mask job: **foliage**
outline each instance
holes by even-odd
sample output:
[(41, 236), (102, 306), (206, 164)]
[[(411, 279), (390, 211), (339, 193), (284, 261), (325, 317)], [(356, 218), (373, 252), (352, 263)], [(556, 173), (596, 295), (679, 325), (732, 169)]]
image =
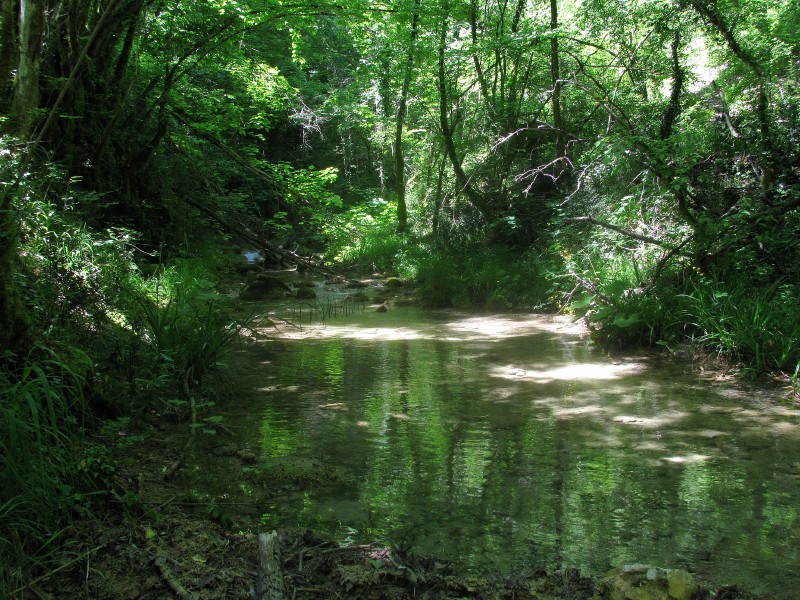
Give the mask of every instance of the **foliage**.
[(558, 270), (558, 257), (550, 250), (531, 249), (521, 255), (513, 248), (474, 246), (466, 246), (457, 251), (451, 248), (439, 248), (427, 253), (419, 252), (416, 271), (422, 301), (432, 307), (444, 307), (455, 306), (475, 308), (489, 308), (497, 310), (528, 308), (549, 309), (558, 305), (559, 281), (553, 276)]
[(228, 298), (216, 292), (206, 270), (201, 264), (191, 261), (180, 261), (174, 265), (164, 268), (151, 278), (141, 281), (148, 293), (140, 299), (142, 323), (145, 329), (145, 339), (151, 347), (155, 364), (167, 369), (177, 380), (179, 388), (183, 392), (183, 385), (192, 386), (217, 365), (219, 360), (239, 336), (240, 324), (223, 309), (230, 303)]
[[(81, 420), (86, 411), (111, 415), (173, 399), (208, 375), (237, 337), (240, 328), (218, 286), (235, 236), (323, 256), (329, 261), (418, 279), (423, 300), (431, 306), (567, 308), (588, 319), (598, 341), (610, 345), (654, 344), (687, 335), (760, 371), (783, 371), (798, 378), (800, 258), (800, 90), (798, 86), (799, 2), (659, 0), (530, 3), (390, 0), (377, 10), (368, 2), (154, 2), (46, 3), (35, 0), (0, 15), (0, 315), (4, 322), (0, 353), (18, 343), (34, 353), (5, 356), (0, 386), (11, 401), (3, 405), (4, 497), (0, 506), (4, 559), (16, 553), (38, 558), (51, 542), (31, 517), (51, 502), (49, 529), (57, 533), (80, 503), (75, 492), (87, 477), (98, 487), (109, 464), (101, 450), (86, 452), (83, 473), (64, 461), (69, 449), (82, 442)], [(27, 469), (44, 496), (38, 500), (19, 474)]]
[(82, 434), (86, 417), (85, 391), (87, 382), (58, 352), (37, 345), (16, 369), (6, 367), (0, 370), (0, 394), (3, 398), (0, 408), (0, 556), (0, 589), (11, 590), (30, 580), (32, 569), (51, 562), (65, 532), (64, 528), (75, 511), (85, 507), (85, 494), (93, 489), (94, 468), (79, 459), (84, 445)]
[(407, 238), (397, 232), (396, 209), (393, 203), (377, 198), (356, 205), (332, 218), (326, 225), (324, 231), (328, 237), (327, 256), (328, 261), (362, 266), (407, 277), (413, 276), (414, 263), (409, 254), (409, 244)]
[(696, 328), (698, 341), (715, 349), (718, 353), (727, 355), (748, 365), (756, 373), (775, 371), (796, 373), (800, 360), (800, 290), (797, 285), (780, 284), (758, 289), (745, 283), (728, 284), (714, 279), (705, 279), (695, 284), (694, 289), (685, 297), (688, 301), (684, 318)]

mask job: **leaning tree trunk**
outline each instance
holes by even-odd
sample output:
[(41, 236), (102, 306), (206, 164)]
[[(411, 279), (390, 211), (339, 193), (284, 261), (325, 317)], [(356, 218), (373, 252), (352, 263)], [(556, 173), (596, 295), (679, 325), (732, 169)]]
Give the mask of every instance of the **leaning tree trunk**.
[(23, 140), (27, 140), (31, 135), (39, 105), (40, 95), (39, 75), (44, 24), (44, 8), (42, 0), (19, 0), (19, 14), (18, 61), (14, 93), (10, 111), (11, 131)]
[(482, 195), (471, 183), (463, 168), (462, 162), (458, 155), (455, 143), (453, 127), (450, 121), (445, 58), (446, 41), (449, 24), (448, 16), (450, 9), (449, 1), (445, 0), (442, 9), (442, 20), (438, 51), (438, 75), (439, 107), (439, 120), (442, 138), (447, 155), (450, 160), (459, 192), (463, 192), (467, 199), (481, 214), (484, 218), (488, 218), (491, 212), (487, 201)]

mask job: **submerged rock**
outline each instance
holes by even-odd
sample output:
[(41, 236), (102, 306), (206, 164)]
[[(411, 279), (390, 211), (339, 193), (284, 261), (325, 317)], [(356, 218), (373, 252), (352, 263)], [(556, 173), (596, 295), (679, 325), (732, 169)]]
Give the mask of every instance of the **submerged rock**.
[(674, 570), (667, 573), (668, 590), (670, 598), (677, 600), (692, 600), (695, 596), (698, 590), (698, 584), (690, 574), (683, 570)]
[(689, 573), (683, 570), (669, 570), (643, 565), (626, 565), (610, 572), (598, 585), (599, 597), (605, 600), (697, 600), (706, 597), (704, 590)]
[(301, 299), (315, 299), (317, 296), (316, 292), (313, 288), (307, 287), (302, 287), (297, 289), (296, 294), (296, 298)]

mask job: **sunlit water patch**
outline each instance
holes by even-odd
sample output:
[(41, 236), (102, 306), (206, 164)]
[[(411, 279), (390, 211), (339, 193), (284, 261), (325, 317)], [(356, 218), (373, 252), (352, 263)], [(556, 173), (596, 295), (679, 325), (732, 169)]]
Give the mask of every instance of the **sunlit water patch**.
[(365, 312), (312, 327), (286, 328), (237, 355), (241, 370), (235, 399), (218, 408), (229, 430), (255, 455), (255, 468), (288, 460), (307, 460), (324, 475), (296, 483), (253, 480), (236, 461), (219, 459), (213, 445), (231, 443), (221, 438), (198, 446), (197, 452), (211, 450), (191, 474), (194, 487), (248, 507), (232, 515), (242, 528), (308, 526), (354, 541), (381, 539), (481, 571), (512, 572), (522, 569), (576, 567), (597, 575), (624, 563), (645, 563), (670, 568), (686, 568), (712, 584), (732, 583), (779, 598), (793, 598), (800, 587), (800, 415), (794, 408), (755, 406), (752, 400), (696, 378), (690, 369), (645, 358), (613, 359), (594, 351), (569, 321), (528, 315), (467, 316), (399, 308), (383, 314)]

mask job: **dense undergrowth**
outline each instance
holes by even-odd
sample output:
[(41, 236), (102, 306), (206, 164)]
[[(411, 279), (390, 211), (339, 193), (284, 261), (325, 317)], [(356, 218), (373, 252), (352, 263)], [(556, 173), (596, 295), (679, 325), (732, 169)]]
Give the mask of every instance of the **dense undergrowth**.
[(421, 303), (433, 308), (451, 307), (498, 310), (511, 309), (565, 311), (587, 322), (597, 343), (612, 348), (671, 345), (690, 342), (730, 360), (750, 375), (781, 374), (790, 377), (795, 387), (800, 366), (800, 286), (788, 276), (777, 274), (775, 269), (757, 269), (745, 260), (718, 272), (702, 269), (688, 254), (666, 262), (662, 251), (626, 240), (612, 245), (606, 235), (543, 236), (539, 243), (525, 249), (486, 241), (444, 244), (422, 234), (417, 237), (397, 235), (393, 209), (390, 203), (372, 204), (342, 217), (348, 234), (330, 245), (331, 260), (378, 269), (415, 281), (419, 285)]
[(0, 553), (0, 591), (13, 596), (37, 575), (53, 570), (70, 542), (73, 518), (92, 515), (98, 501), (127, 502), (112, 489), (115, 456), (129, 440), (105, 434), (116, 422), (149, 412), (212, 431), (213, 368), (239, 334), (241, 325), (232, 315), (230, 298), (218, 292), (221, 275), (229, 265), (221, 248), (202, 257), (173, 259), (167, 266), (138, 250), (134, 232), (122, 229), (91, 231), (82, 221), (76, 209), (82, 198), (54, 191), (58, 179), (45, 177), (29, 187), (20, 204), (20, 228), (16, 283), (29, 320), (30, 340), (15, 353), (6, 352), (0, 365)]

